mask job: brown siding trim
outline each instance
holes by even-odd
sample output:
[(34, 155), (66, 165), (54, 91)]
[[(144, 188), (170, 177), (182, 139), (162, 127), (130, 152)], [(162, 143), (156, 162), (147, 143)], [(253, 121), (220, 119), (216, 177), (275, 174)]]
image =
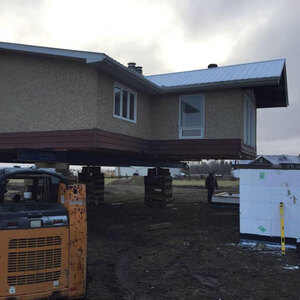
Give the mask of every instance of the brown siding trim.
[(49, 131), (33, 132), (11, 133), (0, 133), (0, 149), (8, 149), (31, 148), (35, 148), (33, 149), (42, 148), (87, 148), (94, 147), (94, 132), (90, 130), (73, 130), (69, 131)]
[(246, 154), (253, 155), (253, 152), (256, 157), (256, 148), (253, 148), (249, 146), (244, 144), (243, 139), (241, 142), (241, 151)]
[(146, 140), (129, 136), (124, 135), (122, 134), (112, 133), (105, 131), (97, 129), (96, 128), (97, 144), (97, 148), (103, 148), (124, 151), (143, 153), (149, 153), (150, 149), (150, 142)]
[(200, 140), (181, 140), (159, 141), (152, 141), (151, 146), (151, 154), (162, 155), (167, 153), (171, 155), (196, 155), (201, 156), (227, 155), (232, 156), (233, 153), (238, 154), (240, 150), (241, 142), (239, 139), (213, 140), (215, 139), (204, 139)]
[(191, 140), (155, 140), (151, 141), (121, 134), (113, 133), (98, 129), (85, 129), (83, 130), (49, 131), (14, 133), (0, 133), (0, 150), (9, 150), (26, 148), (33, 149), (55, 149), (78, 150), (110, 150), (126, 152), (134, 154), (143, 154), (151, 156), (163, 156), (166, 158), (175, 158), (181, 160), (211, 158), (229, 158), (256, 157), (256, 150), (248, 146), (244, 145), (242, 139), (213, 139)]

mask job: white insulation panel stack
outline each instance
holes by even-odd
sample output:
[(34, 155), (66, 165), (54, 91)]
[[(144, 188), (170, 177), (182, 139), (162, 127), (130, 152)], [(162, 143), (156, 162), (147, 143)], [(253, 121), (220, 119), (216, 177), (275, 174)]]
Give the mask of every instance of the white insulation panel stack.
[(280, 202), (284, 202), (284, 215), (285, 237), (300, 239), (300, 170), (254, 169), (240, 169), (240, 234), (249, 234), (273, 237), (281, 237), (280, 216)]

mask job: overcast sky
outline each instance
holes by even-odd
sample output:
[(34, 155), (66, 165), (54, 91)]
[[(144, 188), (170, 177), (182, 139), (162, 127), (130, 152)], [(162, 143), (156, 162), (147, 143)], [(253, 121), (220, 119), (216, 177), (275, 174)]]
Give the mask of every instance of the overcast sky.
[(300, 82), (298, 74), (300, 67), (300, 0), (128, 0), (0, 0), (0, 41), (30, 44), (90, 51), (104, 52), (125, 65), (130, 61), (134, 61), (143, 66), (145, 75), (205, 68), (210, 63), (216, 63), (220, 66), (224, 65), (282, 58), (287, 58), (288, 87), (290, 107), (286, 108), (258, 110), (258, 154), (300, 154)]

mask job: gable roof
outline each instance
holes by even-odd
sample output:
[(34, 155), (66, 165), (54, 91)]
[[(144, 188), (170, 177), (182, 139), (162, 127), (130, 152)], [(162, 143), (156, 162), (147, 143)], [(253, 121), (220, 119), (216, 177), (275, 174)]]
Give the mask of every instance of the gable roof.
[(300, 156), (286, 155), (260, 155), (262, 156), (258, 156), (255, 160), (243, 160), (239, 161), (232, 166), (236, 169), (295, 169), (299, 170), (300, 168)]
[(299, 156), (287, 155), (264, 155), (260, 156), (251, 163), (259, 162), (261, 158), (262, 158), (269, 162), (271, 164), (276, 166), (290, 164), (300, 164), (300, 158)]
[(78, 60), (94, 66), (123, 82), (152, 95), (172, 93), (187, 93), (202, 92), (208, 90), (231, 88), (253, 89), (256, 99), (258, 108), (275, 107), (284, 107), (288, 106), (288, 100), (285, 59), (281, 59), (275, 60), (220, 67), (183, 72), (144, 76), (133, 70), (129, 69), (120, 63), (103, 53), (71, 50), (53, 48), (0, 42), (0, 51), (19, 53), (41, 56), (48, 56), (66, 59)]
[[(278, 59), (276, 60), (264, 61), (227, 66), (203, 69), (191, 71), (171, 73), (147, 76), (148, 79), (162, 88), (166, 90), (175, 90), (182, 91), (184, 88), (189, 89), (198, 89), (202, 90), (227, 88), (232, 87), (249, 88), (253, 88), (256, 98), (258, 108), (269, 107), (277, 107), (288, 106), (288, 99), (286, 77), (286, 63), (285, 59)], [(273, 87), (277, 85), (281, 88), (275, 91)]]

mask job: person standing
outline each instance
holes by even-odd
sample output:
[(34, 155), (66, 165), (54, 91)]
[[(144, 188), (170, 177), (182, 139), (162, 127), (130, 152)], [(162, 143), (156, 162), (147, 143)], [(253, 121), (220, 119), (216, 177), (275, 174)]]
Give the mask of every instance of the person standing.
[(215, 188), (218, 189), (218, 184), (216, 179), (213, 173), (210, 173), (208, 177), (207, 177), (205, 182), (205, 186), (208, 191), (208, 203), (211, 203), (212, 201), (212, 197)]

